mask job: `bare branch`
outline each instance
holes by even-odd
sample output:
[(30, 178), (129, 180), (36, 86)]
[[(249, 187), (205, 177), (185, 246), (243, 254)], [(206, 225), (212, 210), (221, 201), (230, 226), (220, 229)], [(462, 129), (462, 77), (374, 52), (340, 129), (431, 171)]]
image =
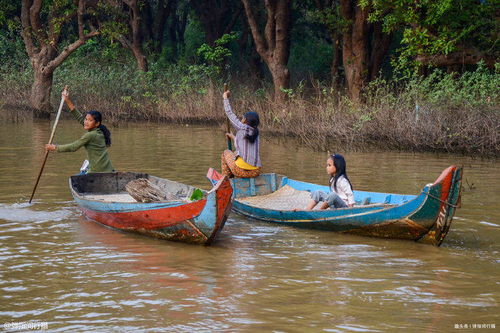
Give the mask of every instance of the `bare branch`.
[(128, 49), (132, 49), (132, 44), (125, 36), (121, 35), (120, 34), (117, 38), (117, 39), (124, 48)]
[(479, 61), (483, 60), (489, 68), (493, 68), (498, 59), (492, 56), (487, 55), (475, 49), (465, 49), (455, 52), (451, 53), (447, 55), (442, 54), (434, 55), (420, 55), (416, 57), (417, 61), (423, 64), (438, 66), (468, 65), (476, 65)]
[(265, 5), (267, 13), (267, 20), (265, 28), (265, 37), (268, 47), (269, 51), (273, 52), (276, 47), (275, 33), (276, 27), (276, 7), (275, 0), (266, 0)]
[(34, 0), (32, 5), (30, 9), (30, 20), (32, 28), (34, 33), (37, 37), (39, 43), (41, 44), (47, 42), (45, 41), (47, 37), (48, 36), (46, 36), (41, 23), (40, 20), (40, 13), (43, 1), (44, 0)]
[(78, 28), (79, 39), (85, 38), (84, 37), (84, 22), (83, 18), (85, 7), (84, 0), (79, 0), (77, 12)]
[(100, 32), (98, 31), (92, 31), (76, 41), (64, 48), (62, 52), (54, 59), (47, 64), (46, 69), (48, 71), (52, 71), (56, 68), (71, 54), (79, 47), (81, 46), (89, 39), (100, 34)]
[(249, 25), (250, 26), (257, 51), (261, 57), (266, 63), (272, 75), (276, 99), (281, 100), (286, 97), (281, 89), (289, 87), (290, 74), (287, 65), (290, 47), (289, 33), (291, 0), (265, 0), (265, 6), (267, 14), (267, 20), (263, 38), (258, 30), (258, 26), (251, 7), (248, 0), (242, 0), (244, 5)]
[(21, 12), (22, 34), (27, 54), (28, 54), (30, 58), (38, 51), (34, 44), (32, 38), (32, 33), (31, 35), (32, 30), (30, 21), (29, 10), (30, 4), (30, 0), (23, 0), (22, 3)]
[(268, 48), (264, 40), (258, 30), (258, 25), (256, 20), (251, 6), (248, 0), (242, 0), (244, 5), (246, 14), (251, 31), (256, 45), (256, 50), (266, 62), (269, 57), (268, 54)]
[(290, 10), (289, 8), (290, 4), (290, 0), (285, 0), (283, 1), (279, 1), (275, 10), (275, 26), (274, 43), (276, 44), (275, 49), (275, 55), (279, 60), (281, 62), (285, 64), (288, 62), (290, 46), (289, 25), (290, 27)]

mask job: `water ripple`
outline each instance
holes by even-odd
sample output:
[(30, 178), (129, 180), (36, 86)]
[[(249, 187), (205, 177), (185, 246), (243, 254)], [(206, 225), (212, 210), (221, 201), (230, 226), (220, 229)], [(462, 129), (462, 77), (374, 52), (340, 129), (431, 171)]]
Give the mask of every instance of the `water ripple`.
[[(498, 322), (499, 266), (500, 262), (498, 180), (490, 176), (498, 173), (498, 162), (473, 159), (459, 156), (390, 152), (346, 152), (351, 180), (356, 189), (385, 192), (416, 193), (450, 164), (464, 163), (466, 177), (477, 189), (464, 189), (461, 208), (443, 245), (438, 248), (412, 242), (380, 239), (285, 227), (252, 220), (232, 213), (214, 246), (205, 247), (152, 239), (107, 228), (81, 217), (68, 189), (67, 179), (81, 163), (82, 154), (54, 154), (49, 160), (34, 204), (29, 205), (20, 193), (30, 193), (34, 184), (15, 180), (37, 178), (33, 166), (42, 160), (47, 122), (1, 127), (0, 139), (10, 143), (12, 136), (18, 138), (20, 150), (0, 148), (0, 322), (39, 321), (48, 322), (50, 332), (112, 332), (116, 331), (229, 332), (387, 332), (411, 331), (442, 332), (452, 331), (454, 324), (472, 320), (485, 323)], [(114, 144), (110, 151), (115, 166), (121, 170), (136, 170), (206, 188), (205, 168), (188, 166), (220, 166), (220, 152), (226, 144), (224, 137), (212, 128), (198, 127), (177, 127), (154, 124), (135, 124), (113, 129)], [(261, 148), (266, 171), (275, 171), (295, 179), (325, 184), (324, 153), (269, 139)], [(61, 142), (71, 142), (82, 129), (72, 122), (63, 121), (57, 136)], [(21, 136), (15, 133), (33, 133)]]

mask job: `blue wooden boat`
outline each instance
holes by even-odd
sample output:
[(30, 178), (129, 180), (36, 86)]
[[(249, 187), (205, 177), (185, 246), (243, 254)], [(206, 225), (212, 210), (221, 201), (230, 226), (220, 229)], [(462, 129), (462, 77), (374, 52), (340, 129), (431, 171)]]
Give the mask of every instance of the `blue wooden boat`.
[[(208, 245), (212, 242), (222, 229), (230, 211), (232, 190), (229, 180), (225, 177), (221, 178), (209, 192), (202, 191), (202, 197), (194, 200), (188, 199), (195, 189), (191, 186), (142, 173), (128, 172), (118, 172), (114, 173), (94, 173), (69, 177), (69, 183), (73, 197), (76, 202), (87, 217), (97, 222), (117, 229), (134, 232), (162, 239)], [(157, 202), (139, 202), (127, 193), (126, 188), (127, 183), (138, 179), (145, 179), (163, 191), (172, 195), (171, 199)]]
[[(354, 207), (322, 210), (304, 210), (310, 198), (310, 192), (317, 190), (329, 192), (329, 187), (290, 179), (285, 176), (273, 173), (263, 174), (256, 178), (239, 178), (231, 179), (234, 200), (232, 208), (235, 212), (254, 219), (309, 229), (319, 229), (359, 235), (398, 239), (407, 239), (440, 246), (449, 230), (455, 211), (459, 207), (462, 176), (462, 168), (451, 166), (444, 170), (434, 183), (424, 186), (419, 194), (413, 195), (359, 191), (353, 191), (356, 203)], [(210, 169), (207, 176), (211, 182), (215, 182), (221, 177), (214, 169)]]

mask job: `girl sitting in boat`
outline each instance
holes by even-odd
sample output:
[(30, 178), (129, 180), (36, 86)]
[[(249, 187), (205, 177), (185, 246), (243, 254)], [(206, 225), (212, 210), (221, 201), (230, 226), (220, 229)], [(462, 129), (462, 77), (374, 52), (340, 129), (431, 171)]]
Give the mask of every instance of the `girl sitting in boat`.
[(246, 112), (241, 121), (238, 118), (233, 112), (229, 101), (230, 91), (225, 91), (223, 95), (223, 101), (226, 114), (236, 131), (236, 136), (231, 133), (226, 133), (226, 136), (234, 141), (235, 145), (235, 152), (226, 149), (222, 154), (221, 159), (222, 174), (229, 177), (252, 178), (257, 177), (261, 171), (261, 163), (259, 153), (259, 132), (258, 128), (259, 122), (259, 117), (257, 113), (253, 111)]
[(327, 173), (330, 177), (330, 187), (331, 191), (329, 194), (322, 191), (314, 191), (311, 195), (311, 200), (305, 210), (311, 210), (316, 206), (318, 202), (322, 202), (320, 209), (352, 207), (354, 204), (354, 197), (351, 183), (346, 172), (346, 163), (344, 157), (339, 154), (332, 154), (327, 160), (327, 164), (326, 169)]
[(85, 117), (77, 110), (72, 102), (69, 98), (69, 94), (67, 90), (63, 90), (62, 95), (72, 115), (84, 128), (87, 132), (79, 139), (69, 144), (62, 145), (46, 144), (44, 148), (48, 151), (67, 152), (72, 152), (76, 151), (82, 147), (86, 148), (88, 163), (88, 169), (82, 170), (82, 173), (109, 172), (114, 171), (107, 149), (111, 144), (110, 131), (102, 123), (102, 116), (100, 112), (92, 110), (87, 112)]

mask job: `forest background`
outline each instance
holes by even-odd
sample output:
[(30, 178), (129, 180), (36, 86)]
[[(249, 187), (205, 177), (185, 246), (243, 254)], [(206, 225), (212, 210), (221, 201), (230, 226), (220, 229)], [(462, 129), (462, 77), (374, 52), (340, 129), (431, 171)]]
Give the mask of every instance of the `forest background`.
[(312, 148), (326, 150), (333, 143), (361, 149), (372, 147), (418, 151), (458, 152), (473, 155), (499, 156), (500, 150), (500, 110), (498, 106), (500, 81), (499, 44), (500, 0), (307, 0), (303, 1), (273, 0), (0, 0), (0, 119), (18, 120), (30, 115), (46, 117), (53, 113), (64, 85), (69, 85), (72, 97), (80, 110), (96, 109), (104, 113), (105, 122), (118, 126), (131, 120), (185, 123), (223, 123), (221, 97), (223, 84), (229, 82), (234, 110), (242, 113), (250, 109), (259, 112), (263, 130), (268, 134), (293, 136)]

